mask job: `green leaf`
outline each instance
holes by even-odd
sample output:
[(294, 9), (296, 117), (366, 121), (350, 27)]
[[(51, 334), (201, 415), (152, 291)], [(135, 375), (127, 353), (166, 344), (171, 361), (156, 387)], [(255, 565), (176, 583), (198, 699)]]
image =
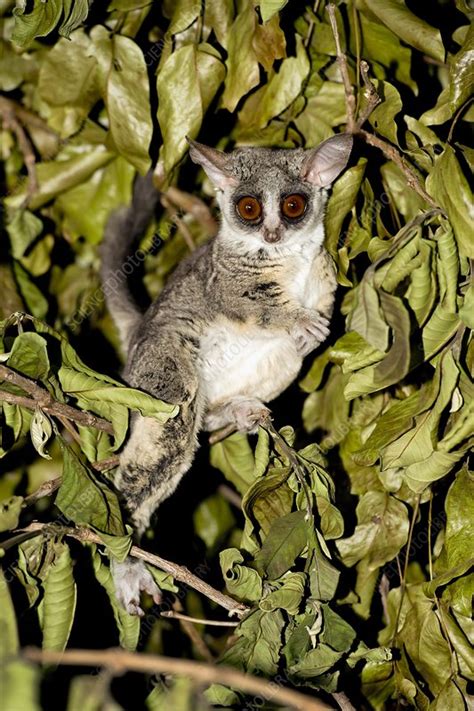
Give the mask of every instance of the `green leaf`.
[(53, 128), (58, 131), (61, 137), (66, 138), (76, 133), (82, 126), (90, 111), (100, 98), (101, 90), (99, 81), (98, 64), (97, 59), (93, 56), (94, 44), (84, 31), (80, 30), (74, 33), (68, 40), (62, 39), (54, 45), (44, 58), (40, 67), (38, 83), (39, 96), (51, 107), (51, 116), (49, 120)]
[(6, 228), (10, 237), (12, 248), (12, 256), (16, 259), (20, 259), (42, 231), (43, 227), (42, 221), (30, 211), (23, 209), (15, 210), (12, 220), (7, 223)]
[(382, 101), (371, 113), (368, 120), (377, 133), (385, 137), (393, 144), (398, 145), (397, 134), (397, 126), (395, 120), (395, 116), (401, 111), (403, 107), (400, 95), (397, 89), (390, 83), (383, 81), (377, 81), (376, 86), (377, 92), (382, 99)]
[(157, 80), (157, 90), (160, 101), (158, 109), (158, 119), (163, 137), (163, 159), (165, 172), (169, 173), (184, 154), (187, 148), (186, 136), (196, 138), (201, 126), (204, 114), (224, 77), (224, 66), (215, 54), (208, 51), (208, 45), (202, 45), (200, 49), (193, 45), (184, 45), (170, 55), (160, 69)]
[(16, 6), (13, 11), (15, 19), (15, 28), (12, 36), (12, 40), (22, 46), (27, 46), (36, 37), (46, 36), (55, 28), (59, 21), (63, 8), (62, 0), (34, 0), (34, 5), (31, 13), (25, 14), (26, 2)]
[(296, 41), (296, 57), (289, 57), (284, 59), (279, 69), (259, 94), (257, 107), (250, 101), (239, 114), (239, 120), (244, 124), (257, 128), (264, 128), (271, 119), (281, 114), (300, 94), (301, 88), (310, 68), (308, 57), (302, 40), (297, 34)]
[(350, 399), (371, 392), (376, 391), (398, 382), (408, 373), (410, 365), (410, 321), (408, 313), (399, 297), (387, 294), (383, 291), (379, 291), (382, 309), (385, 319), (391, 328), (393, 343), (384, 359), (372, 367), (364, 368), (358, 371), (351, 376), (344, 390), (345, 398)]
[(58, 30), (59, 34), (67, 38), (69, 38), (72, 32), (83, 23), (87, 17), (89, 10), (89, 5), (88, 0), (64, 0), (64, 18)]
[(382, 4), (376, 0), (360, 0), (360, 4), (371, 11), (377, 18), (405, 42), (438, 61), (444, 63), (445, 51), (439, 31), (411, 12), (406, 6), (403, 0), (385, 0)]
[(11, 530), (17, 528), (23, 504), (23, 496), (11, 496), (11, 497), (0, 502), (0, 532)]
[(278, 609), (283, 609), (287, 611), (289, 615), (296, 615), (298, 611), (304, 593), (306, 576), (302, 573), (287, 573), (281, 578), (282, 585), (276, 590), (268, 594), (260, 600), (259, 605), (260, 609), (267, 611), (272, 611)]
[(7, 580), (2, 567), (0, 565), (0, 659), (4, 660), (17, 654), (19, 646), (18, 632), (14, 606), (11, 597)]
[(41, 624), (43, 633), (43, 650), (63, 651), (67, 644), (74, 619), (77, 592), (72, 570), (72, 562), (68, 545), (57, 542), (54, 546), (54, 560), (50, 565), (43, 583), (44, 595), (42, 606)]
[(45, 447), (49, 440), (52, 434), (52, 424), (50, 419), (38, 406), (31, 421), (30, 429), (31, 439), (34, 447), (41, 457), (51, 460), (51, 456), (45, 451)]
[(370, 571), (380, 567), (394, 558), (406, 542), (408, 536), (409, 524), (406, 505), (384, 492), (370, 491), (361, 497), (356, 509), (358, 522), (354, 534), (349, 538), (338, 541), (336, 545), (346, 565), (350, 567), (362, 559), (366, 559)]
[(243, 9), (237, 16), (233, 23), (229, 33), (227, 50), (229, 55), (226, 62), (227, 74), (225, 81), (225, 89), (222, 98), (222, 106), (230, 111), (234, 111), (240, 99), (259, 83), (259, 67), (253, 44), (257, 18), (253, 4), (250, 0), (245, 0)]
[(253, 601), (259, 600), (262, 595), (262, 580), (258, 572), (242, 564), (245, 560), (239, 550), (235, 548), (231, 548), (220, 552), (219, 557), (221, 567), (223, 575), (226, 581), (226, 586), (230, 593), (240, 599), (245, 599)]
[(438, 203), (446, 210), (454, 231), (460, 254), (472, 258), (474, 257), (474, 242), (472, 238), (472, 225), (473, 207), (472, 194), (467, 180), (462, 171), (452, 147), (447, 145), (444, 151), (436, 160), (435, 164), (426, 181), (426, 189)]
[(207, 498), (199, 504), (193, 515), (194, 529), (196, 533), (204, 542), (208, 549), (213, 549), (225, 536), (234, 525), (235, 520), (230, 507), (227, 501), (221, 496), (216, 494)]
[(266, 573), (268, 578), (274, 580), (278, 578), (290, 569), (307, 544), (308, 528), (304, 511), (297, 511), (286, 515), (274, 521), (261, 549), (255, 558), (255, 562), (259, 570)]
[(312, 555), (309, 569), (310, 579), (311, 596), (316, 600), (320, 601), (331, 600), (335, 595), (340, 575), (340, 571), (336, 569), (322, 551), (320, 546), (317, 544)]
[(47, 349), (47, 342), (43, 337), (36, 333), (29, 332), (19, 333), (14, 342), (7, 362), (8, 366), (34, 380), (43, 380), (47, 379), (50, 369), (50, 364)]
[(342, 225), (346, 216), (353, 208), (355, 204), (365, 172), (367, 161), (363, 158), (357, 165), (350, 168), (343, 173), (334, 184), (328, 204), (325, 218), (326, 234), (326, 245), (329, 252), (334, 259), (337, 259), (338, 248), (342, 247), (345, 242), (346, 235), (341, 233)]
[(233, 646), (222, 655), (221, 662), (244, 670), (251, 674), (259, 673), (266, 676), (274, 676), (277, 671), (280, 657), (281, 637), (284, 624), (282, 613), (278, 610), (271, 612), (257, 610), (248, 615), (235, 630), (238, 640)]
[(120, 646), (129, 651), (135, 651), (138, 643), (140, 631), (140, 618), (137, 616), (129, 615), (118, 602), (115, 592), (115, 588), (113, 578), (109, 567), (104, 564), (104, 560), (95, 546), (91, 546), (92, 557), (92, 561), (96, 578), (105, 590), (108, 596), (119, 632)]
[(356, 289), (356, 300), (355, 307), (348, 317), (348, 326), (351, 330), (355, 331), (368, 343), (380, 351), (387, 351), (389, 340), (389, 328), (384, 318), (380, 303), (380, 298), (373, 284), (373, 279), (368, 275)]
[(0, 687), (2, 690), (2, 703), (5, 709), (12, 711), (42, 711), (42, 706), (40, 700), (40, 671), (38, 667), (31, 665), (24, 661), (13, 659), (2, 665), (0, 669)]
[(268, 22), (274, 15), (282, 10), (285, 6), (289, 0), (261, 0), (259, 4), (262, 18), (263, 22)]
[(285, 466), (272, 469), (263, 477), (254, 482), (245, 493), (242, 504), (243, 511), (250, 522), (256, 521), (266, 536), (273, 522), (291, 511), (294, 495), (287, 483), (290, 472)]
[(111, 133), (114, 143), (121, 155), (125, 158), (143, 174), (149, 169), (151, 163), (148, 151), (152, 136), (153, 129), (150, 111), (150, 102), (148, 76), (144, 57), (139, 47), (129, 38), (114, 33), (111, 46), (112, 60), (108, 77), (106, 99)]
[(63, 456), (63, 472), (62, 483), (57, 495), (55, 503), (66, 516), (77, 524), (88, 524), (106, 533), (122, 536), (126, 533), (122, 520), (118, 500), (116, 495), (105, 482), (100, 480), (88, 467), (83, 458), (67, 445), (60, 440)]
[(250, 485), (255, 481), (254, 472), (255, 463), (253, 453), (246, 435), (239, 433), (235, 433), (220, 442), (216, 444), (212, 445), (210, 459), (212, 465), (220, 470), (224, 475), (237, 489), (241, 494), (245, 494)]

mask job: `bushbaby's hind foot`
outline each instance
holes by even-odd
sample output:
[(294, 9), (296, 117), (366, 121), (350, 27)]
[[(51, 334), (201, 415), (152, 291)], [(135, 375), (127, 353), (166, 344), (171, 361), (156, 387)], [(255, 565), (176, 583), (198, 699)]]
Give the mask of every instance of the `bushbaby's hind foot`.
[(205, 426), (208, 431), (215, 431), (219, 429), (233, 425), (237, 431), (252, 433), (256, 432), (260, 424), (262, 424), (270, 418), (271, 412), (260, 400), (249, 398), (236, 398), (223, 405), (210, 410), (207, 414), (205, 420)]
[(144, 612), (140, 605), (140, 599), (142, 591), (148, 593), (153, 599), (156, 604), (161, 603), (162, 597), (160, 589), (143, 561), (128, 557), (124, 562), (111, 561), (111, 569), (115, 586), (116, 596), (120, 604), (129, 614), (134, 615), (143, 616)]

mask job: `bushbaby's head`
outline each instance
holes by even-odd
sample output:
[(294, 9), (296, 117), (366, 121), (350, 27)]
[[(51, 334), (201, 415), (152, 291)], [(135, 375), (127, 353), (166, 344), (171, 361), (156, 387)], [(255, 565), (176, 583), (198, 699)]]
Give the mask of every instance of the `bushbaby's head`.
[(245, 147), (226, 153), (190, 140), (190, 155), (193, 161), (201, 165), (217, 189), (223, 224), (218, 236), (244, 255), (261, 250), (271, 254), (297, 253), (303, 251), (308, 244), (320, 244), (323, 239), (322, 219), (328, 186), (334, 181), (347, 164), (352, 146), (352, 137), (347, 134), (338, 134), (313, 149), (276, 149)]

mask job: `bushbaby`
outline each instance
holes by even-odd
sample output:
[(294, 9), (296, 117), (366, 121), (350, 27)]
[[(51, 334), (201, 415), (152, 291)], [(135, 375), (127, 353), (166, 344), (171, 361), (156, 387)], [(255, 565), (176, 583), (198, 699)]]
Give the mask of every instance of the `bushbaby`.
[[(152, 216), (159, 196), (149, 176), (136, 181), (132, 206), (116, 212), (109, 221), (101, 250), (103, 286), (108, 305), (128, 355), (124, 375), (125, 382), (167, 402), (179, 405), (179, 414), (162, 425), (154, 419), (135, 415), (132, 421), (130, 435), (122, 451), (116, 482), (138, 533), (143, 532), (157, 506), (173, 492), (193, 461), (199, 430), (215, 430), (232, 424), (240, 431), (254, 432), (267, 409), (265, 405), (285, 390), (297, 376), (304, 357), (327, 338), (336, 285), (334, 264), (323, 246), (324, 234), (323, 217), (328, 188), (348, 163), (353, 139), (347, 134), (338, 134), (313, 149), (240, 148), (227, 153), (190, 141), (191, 160), (201, 165), (216, 188), (221, 217), (219, 233), (180, 264), (156, 301), (142, 315), (128, 292), (123, 265), (133, 241), (144, 231)], [(132, 614), (141, 614), (140, 593), (146, 590), (158, 601), (160, 592), (143, 562), (130, 559), (112, 567), (119, 601)]]

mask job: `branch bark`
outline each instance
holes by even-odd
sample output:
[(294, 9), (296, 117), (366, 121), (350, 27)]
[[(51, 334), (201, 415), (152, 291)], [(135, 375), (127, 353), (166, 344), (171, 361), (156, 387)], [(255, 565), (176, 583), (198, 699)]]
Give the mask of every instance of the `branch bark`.
[[(225, 609), (231, 614), (235, 614), (240, 617), (250, 610), (249, 608), (217, 590), (192, 573), (185, 567), (143, 550), (136, 546), (131, 546), (130, 556), (143, 560), (153, 566), (171, 575), (176, 580), (199, 592)], [(89, 529), (82, 527), (73, 528), (61, 527), (61, 533), (67, 536), (83, 542), (103, 545), (101, 538)], [(34, 522), (22, 529), (23, 532), (42, 532), (44, 528), (51, 527), (51, 523)]]
[(262, 697), (266, 700), (288, 706), (299, 711), (327, 711), (330, 707), (318, 700), (271, 681), (253, 676), (230, 667), (213, 665), (195, 661), (138, 653), (127, 652), (120, 649), (111, 649), (102, 651), (92, 650), (67, 650), (63, 652), (49, 651), (26, 647), (23, 651), (23, 657), (30, 661), (48, 664), (57, 664), (77, 666), (105, 667), (117, 675), (130, 671), (152, 674), (162, 673), (189, 677), (202, 686), (214, 683), (222, 684), (249, 694)]
[(16, 386), (28, 393), (30, 397), (15, 394), (0, 390), (0, 400), (34, 410), (37, 406), (49, 413), (59, 418), (64, 417), (81, 425), (93, 427), (110, 434), (114, 434), (113, 426), (110, 422), (91, 413), (84, 412), (74, 407), (55, 400), (47, 390), (30, 379), (23, 376), (5, 365), (0, 365), (0, 379)]

